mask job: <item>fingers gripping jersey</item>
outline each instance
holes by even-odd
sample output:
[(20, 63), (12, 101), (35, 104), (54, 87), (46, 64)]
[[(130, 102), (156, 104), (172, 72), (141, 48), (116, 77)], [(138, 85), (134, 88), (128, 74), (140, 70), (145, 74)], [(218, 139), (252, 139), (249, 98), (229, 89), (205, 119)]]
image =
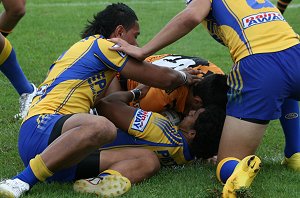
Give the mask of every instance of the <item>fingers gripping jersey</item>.
[(225, 45), (229, 48), (233, 61), (236, 62), (245, 57), (252, 54), (274, 52), (283, 50), (293, 46), (299, 43), (299, 39), (297, 34), (293, 30), (285, 20), (278, 9), (268, 0), (211, 0), (211, 10), (209, 14), (203, 22), (204, 26), (216, 40)]
[(39, 87), (37, 96), (34, 99), (28, 114), (27, 118), (31, 117), (38, 114), (68, 114), (84, 112), (89, 112), (90, 108), (93, 106), (95, 98), (103, 92), (110, 83), (116, 73), (122, 70), (128, 58), (127, 55), (117, 52), (109, 50), (108, 48), (115, 45), (99, 35), (91, 36), (76, 43), (56, 60), (50, 68), (46, 79)]
[(188, 145), (186, 141), (181, 133), (176, 126), (173, 126), (171, 122), (165, 117), (157, 113), (149, 112), (137, 109), (131, 123), (127, 133), (120, 131), (118, 131), (117, 137), (113, 143), (104, 146), (104, 148), (121, 148), (125, 146), (144, 147), (153, 151), (154, 151), (159, 158), (161, 163), (166, 166), (173, 165), (178, 165), (185, 164), (194, 159), (189, 150)]
[[(144, 110), (149, 111), (159, 112), (165, 109), (172, 108), (181, 113), (184, 111), (185, 104), (188, 92), (188, 87), (182, 86), (177, 89), (172, 92), (173, 93), (168, 94), (163, 90), (156, 88), (152, 88), (148, 91), (147, 95), (138, 102), (134, 103), (133, 106), (138, 107)], [(208, 61), (198, 57), (194, 57), (179, 55), (164, 54), (162, 55), (156, 55), (148, 57), (146, 60), (147, 61), (157, 65), (171, 68), (175, 70), (181, 70), (190, 67), (196, 70), (200, 70), (201, 72), (198, 77), (206, 76), (214, 73), (221, 74), (225, 74), (222, 70), (214, 64)], [(134, 89), (138, 84), (136, 81), (128, 80), (127, 85), (128, 89)]]

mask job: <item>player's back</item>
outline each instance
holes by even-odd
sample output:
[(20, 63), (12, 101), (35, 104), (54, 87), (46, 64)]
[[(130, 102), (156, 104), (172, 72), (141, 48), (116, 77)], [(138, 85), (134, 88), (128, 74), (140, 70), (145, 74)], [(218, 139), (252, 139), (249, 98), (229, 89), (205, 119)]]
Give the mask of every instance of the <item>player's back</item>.
[(213, 37), (224, 44), (229, 47), (232, 58), (235, 62), (247, 56), (252, 54), (274, 52), (280, 51), (286, 49), (299, 43), (299, 39), (297, 34), (293, 30), (289, 24), (285, 20), (278, 9), (271, 3), (267, 0), (257, 1), (259, 0), (225, 0), (221, 1), (217, 0), (212, 0), (212, 9), (203, 24), (209, 31)]
[(117, 71), (121, 70), (126, 62), (127, 56), (122, 57), (116, 52), (110, 51), (108, 48), (114, 45), (99, 35), (95, 35), (82, 40), (76, 43), (71, 47), (56, 60), (51, 67), (45, 80), (39, 87), (37, 95), (34, 99), (27, 118), (39, 114), (67, 114), (88, 112), (93, 105), (96, 97), (102, 94), (105, 89), (109, 84)]

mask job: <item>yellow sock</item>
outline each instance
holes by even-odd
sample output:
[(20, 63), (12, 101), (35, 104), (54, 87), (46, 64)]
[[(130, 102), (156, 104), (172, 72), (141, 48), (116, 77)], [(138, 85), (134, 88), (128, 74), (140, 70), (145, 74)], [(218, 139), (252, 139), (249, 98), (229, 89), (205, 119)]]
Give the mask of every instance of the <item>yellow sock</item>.
[(53, 175), (53, 174), (46, 166), (43, 160), (40, 155), (36, 155), (36, 157), (35, 158), (30, 160), (30, 166), (33, 172), (37, 179), (41, 181), (45, 181), (45, 180)]
[(10, 54), (12, 50), (12, 46), (9, 41), (5, 38), (4, 37), (5, 41), (4, 48), (2, 50), (0, 54), (0, 65), (1, 65), (6, 61)]

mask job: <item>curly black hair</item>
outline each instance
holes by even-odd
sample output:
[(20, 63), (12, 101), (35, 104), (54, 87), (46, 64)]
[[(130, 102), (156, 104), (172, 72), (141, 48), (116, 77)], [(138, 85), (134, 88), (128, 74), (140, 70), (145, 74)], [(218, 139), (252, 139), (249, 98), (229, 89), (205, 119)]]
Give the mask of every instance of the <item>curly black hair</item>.
[(88, 23), (85, 28), (81, 33), (81, 38), (85, 38), (96, 34), (100, 34), (104, 36), (105, 38), (109, 38), (109, 37), (116, 28), (118, 25), (122, 25), (126, 30), (129, 30), (135, 23), (138, 19), (135, 13), (130, 7), (123, 3), (114, 3), (110, 5), (109, 5), (103, 10), (97, 13), (94, 17), (93, 21), (88, 21)]
[(217, 154), (222, 131), (226, 115), (225, 111), (220, 107), (216, 105), (210, 105), (206, 107), (204, 112), (200, 114), (195, 123), (194, 128), (196, 130), (196, 134), (190, 146), (191, 152), (191, 153), (199, 159), (202, 158), (202, 159), (206, 159), (211, 157)]
[(227, 92), (229, 88), (227, 84), (227, 77), (226, 75), (218, 74), (212, 74), (205, 77), (198, 83), (193, 86), (193, 95), (195, 96), (199, 96), (202, 100), (204, 108), (205, 107), (209, 105), (216, 105), (220, 107), (225, 110), (226, 109), (227, 99)]

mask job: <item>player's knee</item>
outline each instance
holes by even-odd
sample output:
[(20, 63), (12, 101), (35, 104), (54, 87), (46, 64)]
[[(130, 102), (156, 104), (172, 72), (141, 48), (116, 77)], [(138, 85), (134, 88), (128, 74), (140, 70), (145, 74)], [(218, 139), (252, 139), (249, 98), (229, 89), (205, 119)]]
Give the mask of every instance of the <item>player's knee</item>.
[(9, 9), (6, 10), (7, 14), (13, 18), (19, 19), (19, 20), (25, 15), (26, 11), (25, 4), (23, 6), (23, 4), (21, 5), (15, 5), (13, 8)]
[(160, 163), (159, 159), (158, 158), (154, 152), (149, 150), (146, 150), (148, 151), (144, 153), (144, 158), (143, 160), (145, 164), (144, 168), (146, 169), (143, 169), (147, 171), (147, 175), (151, 176), (158, 172), (159, 171), (161, 166)]
[(90, 144), (98, 146), (101, 145), (106, 144), (111, 142), (116, 138), (117, 130), (114, 124), (111, 122), (106, 118), (101, 116), (97, 116), (97, 118), (89, 121), (89, 122), (85, 124), (85, 127), (87, 127), (89, 132), (88, 138), (90, 142)]

